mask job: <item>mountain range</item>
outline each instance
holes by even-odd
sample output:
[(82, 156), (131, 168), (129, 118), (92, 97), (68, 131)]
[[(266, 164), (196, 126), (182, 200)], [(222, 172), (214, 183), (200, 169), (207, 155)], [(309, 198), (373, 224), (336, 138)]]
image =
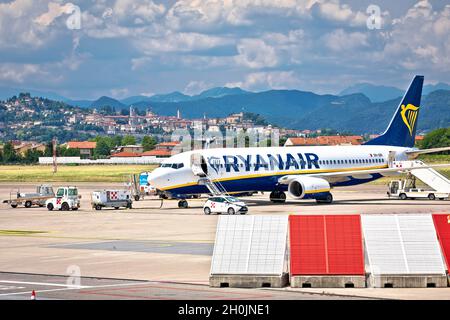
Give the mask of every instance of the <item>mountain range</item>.
[[(251, 92), (236, 88), (213, 88), (192, 96), (177, 92), (154, 95), (150, 97), (142, 96), (135, 96), (120, 100), (105, 96), (94, 101), (84, 100), (70, 100), (55, 94), (35, 91), (29, 91), (32, 95), (48, 97), (53, 100), (61, 100), (68, 104), (86, 108), (96, 108), (104, 106), (111, 106), (117, 110), (127, 108), (131, 105), (141, 110), (150, 109), (157, 114), (164, 115), (176, 115), (177, 111), (181, 112), (182, 117), (191, 119), (205, 116), (212, 117), (225, 117), (231, 113), (244, 111), (259, 114), (272, 124), (295, 129), (313, 129), (330, 128), (342, 131), (350, 131), (356, 133), (379, 133), (384, 130), (399, 103), (404, 91), (394, 87), (378, 86), (365, 83), (353, 86), (343, 91), (338, 95), (325, 94), (321, 95), (310, 92), (295, 90), (272, 90), (261, 92)], [(422, 107), (419, 124), (419, 130), (429, 130), (440, 127), (450, 127), (450, 85), (443, 83), (439, 83), (435, 85), (424, 85)], [(0, 88), (0, 99), (5, 99), (4, 95), (12, 96), (15, 89)]]
[[(403, 96), (404, 90), (395, 87), (389, 86), (374, 85), (369, 83), (359, 83), (354, 85), (347, 88), (339, 93), (340, 97), (341, 96), (357, 93), (362, 93), (368, 97), (372, 102), (381, 102)], [(430, 84), (424, 85), (422, 94), (425, 95), (437, 90), (450, 90), (450, 85), (445, 83), (440, 83), (434, 84)]]

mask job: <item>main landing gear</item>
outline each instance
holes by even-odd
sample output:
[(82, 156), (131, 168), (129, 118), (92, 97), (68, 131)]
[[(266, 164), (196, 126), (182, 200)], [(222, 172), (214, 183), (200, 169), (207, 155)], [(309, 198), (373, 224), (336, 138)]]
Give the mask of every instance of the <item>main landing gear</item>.
[(274, 203), (284, 203), (286, 200), (286, 196), (285, 192), (281, 191), (272, 191), (270, 194), (270, 201)]
[(178, 203), (178, 207), (181, 208), (188, 208), (188, 202), (185, 200), (180, 200)]
[(323, 198), (320, 198), (316, 199), (316, 202), (319, 203), (331, 204), (333, 201), (333, 197), (331, 193), (327, 193)]

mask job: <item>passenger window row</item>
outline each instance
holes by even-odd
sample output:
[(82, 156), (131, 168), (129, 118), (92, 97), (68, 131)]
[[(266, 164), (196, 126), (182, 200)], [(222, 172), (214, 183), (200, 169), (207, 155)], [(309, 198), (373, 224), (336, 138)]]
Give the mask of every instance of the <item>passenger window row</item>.
[(319, 160), (319, 164), (323, 165), (336, 164), (359, 164), (378, 163), (384, 163), (384, 159), (378, 158), (373, 158), (369, 159), (355, 159), (335, 160)]

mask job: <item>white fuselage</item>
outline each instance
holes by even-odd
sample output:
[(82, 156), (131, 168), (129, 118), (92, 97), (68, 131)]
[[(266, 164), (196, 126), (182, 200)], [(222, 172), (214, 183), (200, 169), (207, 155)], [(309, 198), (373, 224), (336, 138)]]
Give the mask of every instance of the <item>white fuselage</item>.
[[(363, 145), (361, 146), (322, 146), (300, 147), (271, 147), (249, 148), (223, 148), (189, 151), (175, 155), (163, 161), (162, 165), (149, 174), (148, 182), (159, 190), (166, 191), (176, 195), (203, 193), (207, 192), (204, 186), (198, 184), (199, 176), (195, 174), (199, 167), (215, 182), (220, 182), (227, 191), (234, 192), (259, 191), (270, 191), (280, 188), (278, 181), (281, 176), (338, 172), (388, 168), (389, 155), (391, 151), (395, 152), (395, 160), (407, 160), (405, 151), (412, 150), (412, 148), (385, 146)], [(365, 183), (380, 178), (380, 173), (352, 178), (352, 176), (337, 180), (331, 186), (341, 186)], [(199, 164), (198, 159), (203, 159), (203, 166)]]

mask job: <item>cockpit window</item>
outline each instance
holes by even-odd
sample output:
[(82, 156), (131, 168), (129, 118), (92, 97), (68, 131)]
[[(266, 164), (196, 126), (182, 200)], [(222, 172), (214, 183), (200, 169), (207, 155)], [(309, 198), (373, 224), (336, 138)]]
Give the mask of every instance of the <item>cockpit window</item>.
[(179, 169), (185, 166), (184, 165), (183, 163), (165, 163), (161, 164), (162, 169), (163, 168), (168, 168)]

